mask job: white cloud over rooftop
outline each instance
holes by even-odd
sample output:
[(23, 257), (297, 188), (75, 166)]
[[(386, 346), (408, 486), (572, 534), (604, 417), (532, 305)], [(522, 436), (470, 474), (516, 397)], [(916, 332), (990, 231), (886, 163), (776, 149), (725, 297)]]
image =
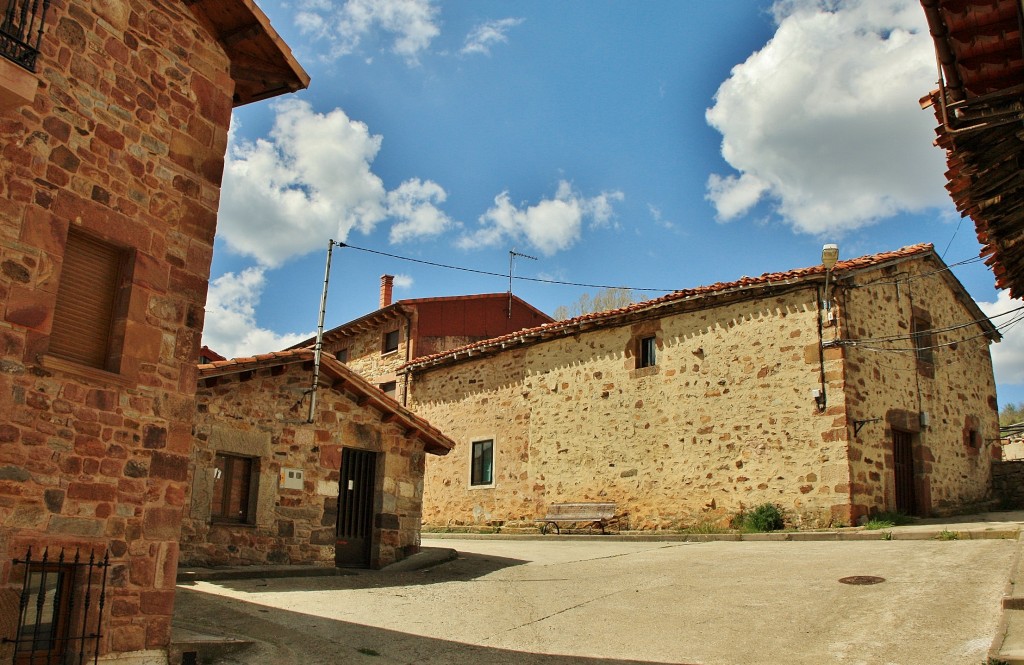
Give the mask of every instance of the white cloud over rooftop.
[(778, 30), (768, 44), (737, 66), (716, 93), (714, 104), (706, 113), (707, 122), (722, 134), (722, 155), (736, 173), (710, 175), (706, 192), (721, 221), (737, 219), (766, 199), (796, 231), (817, 234), (833, 233), (864, 226), (901, 212), (917, 212), (933, 206), (949, 206), (942, 179), (943, 153), (932, 145), (934, 117), (919, 108), (917, 100), (935, 85), (934, 51), (918, 1), (881, 2), (866, 0), (836, 3), (819, 0), (790, 0), (773, 5)]

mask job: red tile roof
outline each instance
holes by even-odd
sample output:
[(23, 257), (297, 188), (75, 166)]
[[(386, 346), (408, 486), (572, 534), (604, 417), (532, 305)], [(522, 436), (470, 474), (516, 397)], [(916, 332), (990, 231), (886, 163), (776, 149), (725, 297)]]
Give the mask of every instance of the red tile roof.
[[(417, 435), (425, 444), (427, 452), (444, 455), (456, 444), (423, 418), (413, 413), (327, 353), (321, 353), (321, 376), (334, 380), (330, 385), (321, 387), (355, 394), (383, 414), (391, 414), (395, 419)], [(198, 365), (198, 380), (203, 380), (243, 372), (302, 362), (313, 362), (315, 354), (311, 349), (294, 349), (237, 358)]]
[[(571, 335), (583, 328), (589, 329), (613, 324), (625, 316), (644, 312), (684, 301), (698, 300), (754, 288), (798, 282), (824, 278), (825, 268), (820, 265), (780, 272), (765, 273), (758, 277), (743, 277), (733, 282), (721, 282), (705, 286), (673, 292), (662, 297), (603, 312), (593, 313), (516, 332), (500, 337), (471, 344), (453, 350), (419, 358), (405, 365), (400, 369), (413, 369), (455, 360), (459, 356), (466, 357), (478, 351), (505, 348), (511, 343), (521, 343)], [(836, 279), (843, 274), (879, 266), (889, 262), (922, 256), (935, 256), (933, 244), (918, 244), (891, 251), (839, 261), (833, 269), (833, 275)]]
[(921, 0), (941, 70), (941, 87), (921, 99), (922, 107), (932, 106), (938, 123), (936, 145), (946, 151), (948, 191), (960, 214), (972, 217), (987, 265), (992, 268), (998, 288), (1009, 288), (1012, 297), (1024, 296), (1024, 188), (1019, 165), (1024, 158), (1024, 136), (1019, 135), (1024, 84), (1020, 0)]

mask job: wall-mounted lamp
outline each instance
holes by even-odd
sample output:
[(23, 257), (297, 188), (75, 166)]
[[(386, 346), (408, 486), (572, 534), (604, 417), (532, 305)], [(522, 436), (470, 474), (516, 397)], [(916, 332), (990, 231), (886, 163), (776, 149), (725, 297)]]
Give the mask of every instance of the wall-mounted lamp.
[(821, 388), (814, 388), (811, 392), (812, 397), (814, 400), (819, 411), (824, 411), (826, 407), (826, 398), (824, 390)]
[(826, 271), (826, 278), (824, 294), (824, 305), (827, 312), (831, 309), (831, 300), (828, 289), (831, 272), (838, 260), (839, 252), (838, 245), (830, 243), (823, 246), (822, 253), (822, 264)]

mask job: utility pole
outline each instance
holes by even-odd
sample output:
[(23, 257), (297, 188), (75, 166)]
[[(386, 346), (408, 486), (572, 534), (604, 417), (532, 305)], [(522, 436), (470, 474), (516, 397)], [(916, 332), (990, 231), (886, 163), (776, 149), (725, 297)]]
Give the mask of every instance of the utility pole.
[(314, 422), (318, 391), (319, 376), (322, 348), (322, 342), (327, 296), (333, 249), (334, 244), (344, 245), (330, 238), (328, 248), (324, 281), (320, 307), (316, 340), (314, 354), (314, 364), (312, 386), (310, 391), (311, 395), (308, 423)]

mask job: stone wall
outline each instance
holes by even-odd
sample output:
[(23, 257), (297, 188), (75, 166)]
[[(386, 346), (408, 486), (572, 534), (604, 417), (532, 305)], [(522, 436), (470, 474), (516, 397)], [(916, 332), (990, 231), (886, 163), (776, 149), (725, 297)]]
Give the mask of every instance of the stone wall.
[[(409, 344), (408, 335), (409, 323), (400, 311), (393, 311), (381, 320), (375, 318), (371, 323), (354, 334), (345, 336), (341, 342), (325, 343), (324, 350), (333, 354), (342, 349), (346, 350), (347, 357), (344, 363), (374, 385), (396, 381), (395, 399), (403, 404), (404, 382), (397, 377), (396, 370), (408, 361)], [(399, 331), (398, 350), (383, 354), (384, 334), (395, 330)]]
[[(984, 500), (989, 496), (991, 461), (999, 456), (997, 400), (988, 341), (979, 326), (955, 327), (977, 317), (958, 297), (953, 275), (933, 260), (917, 260), (859, 274), (852, 281), (840, 280), (836, 289), (841, 337), (858, 342), (845, 347), (848, 415), (851, 421), (849, 455), (857, 516), (887, 510), (897, 510), (893, 453), (893, 429), (911, 433), (913, 444), (915, 507), (904, 511), (922, 515), (947, 513)], [(954, 328), (930, 337), (932, 362), (919, 361), (910, 335), (913, 316), (929, 321), (932, 329)], [(858, 433), (853, 432), (857, 421), (863, 422)]]
[(998, 500), (1001, 507), (1017, 509), (1024, 507), (1024, 460), (997, 461), (992, 464), (992, 494), (994, 499)]
[[(899, 429), (912, 435), (917, 504), (909, 512), (932, 514), (975, 504), (987, 498), (991, 459), (998, 451), (994, 384), (987, 340), (977, 324), (934, 335), (933, 363), (920, 369), (909, 336), (913, 311), (937, 329), (972, 321), (978, 315), (965, 303), (966, 293), (935, 260), (903, 259), (891, 269), (860, 270), (834, 287), (831, 314), (818, 315), (824, 282), (807, 280), (785, 292), (739, 302), (704, 297), (691, 312), (682, 307), (627, 324), (607, 326), (466, 360), (416, 369), (413, 379), (411, 407), (460, 444), (449, 456), (428, 462), (424, 509), (425, 521), (432, 526), (526, 522), (542, 516), (550, 502), (615, 501), (628, 513), (628, 526), (635, 529), (679, 528), (707, 521), (723, 524), (738, 511), (767, 502), (779, 504), (796, 526), (850, 525), (875, 512), (896, 509), (892, 430)], [(495, 441), (494, 486), (470, 487), (471, 442), (486, 439)], [(656, 336), (656, 366), (637, 369), (637, 340)], [(894, 279), (915, 278), (897, 288)], [(888, 347), (902, 344), (899, 354)]]
[[(194, 362), (200, 337), (233, 88), (228, 61), (218, 43), (182, 4), (70, 0), (49, 6), (38, 69), (39, 87), (33, 104), (0, 112), (0, 595), (20, 592), (24, 570), (10, 561), (49, 546), (51, 557), (62, 547), (109, 552), (113, 564), (108, 577), (101, 655), (161, 660), (169, 643), (181, 512), (184, 503), (196, 374)], [(47, 354), (66, 238), (70, 226), (133, 253), (120, 366), (114, 373), (97, 370)]]
[[(548, 503), (572, 501), (615, 501), (627, 512), (630, 529), (676, 528), (704, 521), (724, 523), (738, 510), (767, 502), (780, 503), (795, 523), (820, 525), (849, 519), (848, 467), (845, 461), (844, 412), (839, 353), (821, 359), (813, 285), (762, 299), (734, 302), (586, 332), (443, 367), (418, 371), (413, 380), (413, 409), (460, 444), (448, 456), (428, 462), (424, 510), (425, 522), (434, 525), (528, 521), (543, 515)], [(470, 442), (485, 438), (495, 440), (495, 486), (469, 489)], [(657, 366), (636, 369), (636, 341), (652, 335), (657, 338)], [(831, 400), (820, 412), (811, 392), (820, 386), (823, 362)]]
[[(422, 442), (406, 436), (402, 425), (383, 423), (379, 412), (329, 388), (319, 390), (316, 422), (306, 423), (311, 370), (300, 363), (220, 377), (211, 385), (201, 385), (197, 393), (198, 409), (190, 468), (191, 483), (185, 498), (186, 508), (182, 531), (182, 562), (189, 565), (300, 564), (333, 565), (342, 447), (378, 452), (373, 511), (375, 517), (370, 565), (382, 567), (418, 551), (423, 487), (424, 452)], [(211, 520), (214, 458), (218, 451), (258, 459), (258, 497), (252, 524), (219, 523)], [(302, 489), (279, 488), (279, 474), (283, 468), (302, 469), (304, 477)]]

